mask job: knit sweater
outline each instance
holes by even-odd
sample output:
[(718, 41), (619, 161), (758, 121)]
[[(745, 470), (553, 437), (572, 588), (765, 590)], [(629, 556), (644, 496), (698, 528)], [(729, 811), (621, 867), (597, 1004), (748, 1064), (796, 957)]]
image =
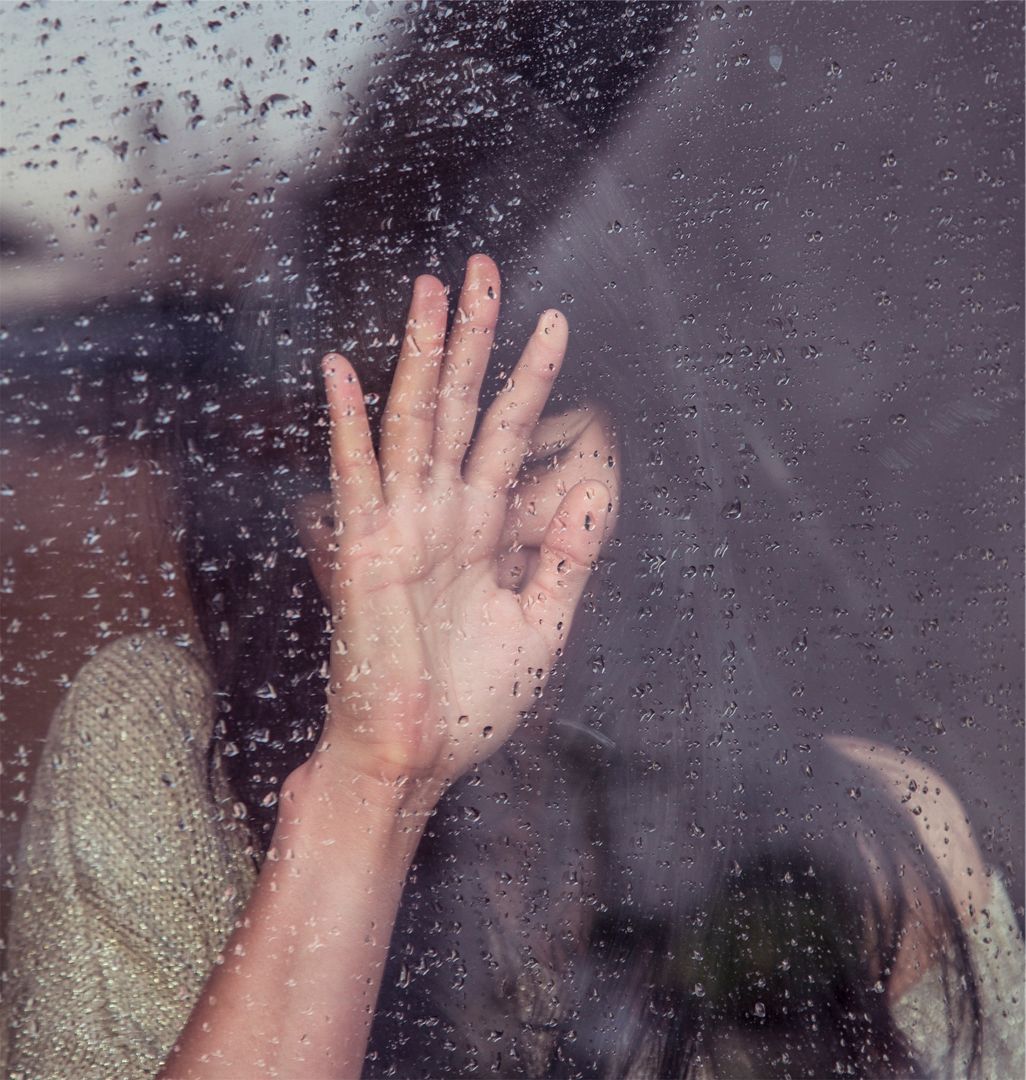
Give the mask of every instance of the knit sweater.
[[(56, 714), (35, 785), (20, 852), (9, 944), (7, 1066), (11, 1080), (140, 1080), (157, 1075), (250, 895), (256, 872), (246, 830), (233, 815), (233, 803), (217, 761), (207, 766), (214, 700), (209, 676), (199, 659), (155, 634), (125, 638), (105, 648), (80, 671)], [(995, 874), (992, 899), (968, 936), (982, 997), (984, 1077), (1004, 1078), (1023, 1075), (1023, 944), (1006, 890)], [(938, 1051), (949, 1043), (940, 970), (931, 972), (898, 1002), (895, 1014), (918, 1054), (939, 1076), (948, 1072)]]
[(38, 772), (21, 846), (9, 938), (9, 1075), (34, 1080), (133, 1080), (156, 1075), (183, 1026), (253, 884), (255, 871), (242, 829), (232, 824), (231, 803), (222, 785), (213, 798), (207, 776), (212, 718), (210, 678), (196, 658), (157, 635), (125, 638), (104, 649), (81, 669), (57, 711)]

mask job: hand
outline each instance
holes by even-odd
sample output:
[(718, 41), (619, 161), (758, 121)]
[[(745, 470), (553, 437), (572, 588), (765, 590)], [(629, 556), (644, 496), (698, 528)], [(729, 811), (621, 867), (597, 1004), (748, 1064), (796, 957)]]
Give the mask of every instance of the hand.
[(534, 705), (565, 642), (574, 613), (609, 525), (611, 494), (602, 482), (584, 478), (567, 492), (544, 525), (535, 564), (518, 592), (506, 587), (511, 540), (509, 498), (565, 352), (568, 326), (558, 311), (544, 312), (508, 383), (486, 413), (477, 440), (467, 456), (499, 308), (499, 272), (487, 256), (474, 256), (469, 262), (452, 334), (446, 343), (447, 300), (441, 282), (424, 275), (415, 282), (404, 343), (384, 414), (379, 456), (374, 454), (361, 388), (350, 364), (335, 353), (325, 358), (324, 368), (331, 423), (333, 541), (330, 562), (319, 569), (334, 613), (327, 719), (315, 761), (377, 780), (430, 780), (442, 787), (500, 747), (515, 728), (520, 713)]

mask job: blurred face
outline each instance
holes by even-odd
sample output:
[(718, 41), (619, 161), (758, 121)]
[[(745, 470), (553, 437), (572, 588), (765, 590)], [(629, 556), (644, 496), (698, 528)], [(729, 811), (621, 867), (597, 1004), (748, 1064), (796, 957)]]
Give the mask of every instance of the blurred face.
[(542, 419), (532, 441), (531, 455), (522, 471), (512, 495), (504, 540), (508, 552), (500, 558), (499, 579), (501, 585), (515, 590), (533, 572), (544, 531), (562, 498), (581, 480), (601, 480), (614, 498), (608, 536), (613, 535), (619, 506), (620, 474), (617, 445), (610, 417), (599, 407), (593, 405)]
[[(535, 567), (544, 531), (565, 494), (581, 480), (600, 480), (610, 492), (613, 501), (608, 536), (614, 535), (619, 508), (620, 492), (620, 469), (618, 449), (611, 418), (599, 405), (589, 405), (540, 419), (532, 439), (529, 455), (512, 490), (498, 567), (498, 584), (516, 592)], [(327, 595), (330, 571), (333, 522), (330, 493), (326, 489), (300, 499), (294, 517), (320, 590)]]

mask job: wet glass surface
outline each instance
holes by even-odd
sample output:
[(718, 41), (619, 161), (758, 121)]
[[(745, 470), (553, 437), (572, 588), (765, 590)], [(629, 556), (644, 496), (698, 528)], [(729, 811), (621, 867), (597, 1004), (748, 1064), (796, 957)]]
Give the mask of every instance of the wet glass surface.
[(467, 256), (486, 251), (502, 271), (502, 313), (479, 412), (497, 397), (538, 314), (557, 307), (570, 322), (569, 350), (545, 413), (601, 420), (528, 465), (511, 497), (521, 507), (576, 455), (587, 477), (619, 478), (618, 513), (554, 674), (512, 739), (450, 789), (426, 833), (400, 908), (365, 1068), (368, 1075), (833, 1075), (915, 1075), (916, 1041), (962, 1008), (986, 1041), (993, 998), (952, 989), (902, 1022), (900, 947), (916, 918), (932, 928), (912, 967), (948, 957), (956, 979), (973, 970), (972, 928), (996, 881), (1007, 888), (1018, 927), (1023, 903), (1022, 542), (1022, 11), (1015, 4), (593, 4), (25, 5), (4, 9), (3, 171), (4, 567), (4, 895), (14, 887), (17, 839), (54, 710), (85, 661), (127, 634), (158, 633), (213, 671), (214, 748), (259, 851), (266, 846), (281, 783), (319, 738), (329, 646), (322, 599), (292, 514), (301, 498), (328, 489), (327, 418), (318, 359), (332, 349), (353, 360), (377, 439), (414, 278), (430, 272), (456, 292)]

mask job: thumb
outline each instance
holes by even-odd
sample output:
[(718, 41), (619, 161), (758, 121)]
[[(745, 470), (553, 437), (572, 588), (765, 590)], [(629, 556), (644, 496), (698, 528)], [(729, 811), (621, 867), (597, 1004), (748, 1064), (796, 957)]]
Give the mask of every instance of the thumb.
[(519, 595), (525, 620), (542, 634), (554, 656), (565, 642), (574, 614), (599, 555), (608, 524), (611, 502), (608, 489), (598, 481), (584, 480), (574, 486), (561, 501), (544, 534), (537, 564), (531, 577)]

